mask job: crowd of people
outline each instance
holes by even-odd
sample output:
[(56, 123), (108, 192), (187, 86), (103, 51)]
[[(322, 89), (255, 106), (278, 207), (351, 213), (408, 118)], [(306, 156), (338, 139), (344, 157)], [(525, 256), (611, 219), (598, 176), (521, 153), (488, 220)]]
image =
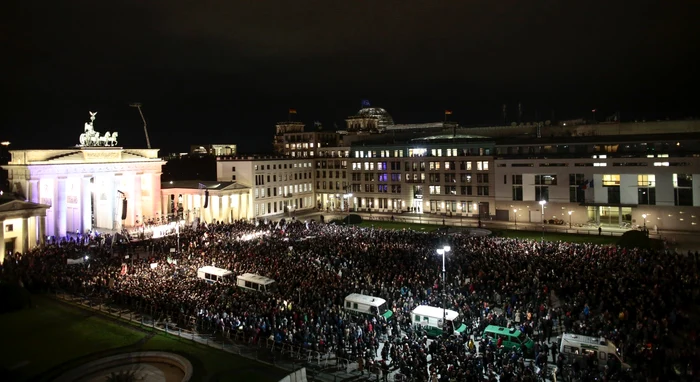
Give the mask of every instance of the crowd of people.
[[(239, 221), (231, 224), (201, 224), (180, 230), (179, 236), (115, 246), (66, 241), (7, 257), (2, 268), (4, 278), (19, 278), (27, 286), (56, 289), (109, 299), (116, 304), (137, 308), (178, 325), (220, 333), (240, 332), (252, 342), (273, 340), (280, 344), (292, 344), (355, 362), (360, 371), (381, 369), (384, 373), (399, 373), (415, 381), (522, 381), (535, 380), (555, 363), (561, 379), (577, 375), (580, 380), (648, 380), (692, 379), (700, 364), (693, 307), (700, 297), (700, 260), (697, 255), (561, 242), (536, 242), (528, 240), (352, 227), (296, 221), (277, 223)], [(566, 368), (571, 361), (558, 352), (557, 336), (564, 332), (603, 337), (617, 344), (631, 372), (585, 365)], [(410, 312), (418, 305), (444, 306), (459, 312), (469, 327), (468, 335), (448, 335), (430, 340), (421, 328), (412, 326)], [(230, 270), (235, 274), (254, 273), (276, 280), (277, 288), (272, 292), (252, 293), (225, 281), (210, 284), (197, 277), (197, 270), (206, 264)], [(535, 354), (525, 354), (519, 349), (506, 349), (499, 342), (481, 339), (481, 330), (489, 324), (518, 328), (535, 341)], [(344, 310), (342, 301), (352, 292), (385, 298), (394, 314), (389, 322), (380, 315), (356, 316)], [(436, 255), (436, 248), (448, 241), (452, 249), (446, 258), (447, 278), (442, 282), (442, 258)], [(85, 256), (89, 250), (89, 261), (69, 265), (66, 259)]]

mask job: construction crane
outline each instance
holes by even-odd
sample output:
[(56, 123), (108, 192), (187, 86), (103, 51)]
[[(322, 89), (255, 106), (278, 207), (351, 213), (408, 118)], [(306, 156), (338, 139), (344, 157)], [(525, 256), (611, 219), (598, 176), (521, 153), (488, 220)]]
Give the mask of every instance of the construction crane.
[(148, 149), (151, 149), (151, 146), (149, 137), (147, 129), (147, 124), (144, 116), (141, 109), (142, 104), (140, 103), (133, 103), (129, 106), (137, 108), (139, 112), (143, 122), (144, 131), (146, 139)]

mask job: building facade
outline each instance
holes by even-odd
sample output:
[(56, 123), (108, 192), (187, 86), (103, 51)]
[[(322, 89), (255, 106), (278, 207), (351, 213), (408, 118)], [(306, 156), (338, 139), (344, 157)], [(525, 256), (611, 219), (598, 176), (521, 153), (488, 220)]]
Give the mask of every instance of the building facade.
[(217, 180), (235, 182), (240, 185), (248, 188), (248, 198), (250, 202), (245, 213), (241, 215), (248, 219), (260, 217), (284, 214), (292, 217), (296, 211), (307, 210), (314, 207), (314, 187), (313, 180), (314, 160), (310, 158), (304, 159), (285, 157), (254, 157), (234, 158), (220, 157), (217, 161)]
[(202, 145), (190, 145), (190, 155), (200, 155), (223, 156), (233, 156), (237, 155), (237, 146), (234, 144), (206, 144)]
[(0, 192), (0, 264), (4, 263), (4, 258), (7, 253), (19, 252), (22, 253), (44, 243), (46, 236), (45, 215), (49, 206), (14, 199), (4, 198)]
[[(496, 180), (495, 195), (496, 209), (504, 214), (508, 211), (511, 220), (535, 222), (558, 219), (567, 224), (599, 223), (624, 226), (636, 226), (672, 230), (698, 230), (700, 219), (700, 135), (695, 133), (685, 134), (626, 136), (595, 136), (570, 139), (556, 138), (533, 140), (504, 141), (496, 147)], [(540, 208), (540, 200), (546, 200), (544, 211)]]
[(480, 137), (461, 135), (442, 135), (415, 139), (405, 144), (389, 144), (377, 146), (351, 146), (348, 175), (349, 191), (353, 194), (351, 208), (360, 211), (373, 211), (399, 213), (404, 212), (438, 214), (450, 216), (468, 216), (489, 215), (495, 212), (493, 202), (494, 175), (493, 156), (494, 144), (491, 140)]
[(8, 172), (8, 177), (14, 193), (20, 195), (31, 202), (50, 206), (46, 214), (46, 236), (65, 237), (66, 233), (85, 232), (94, 228), (100, 230), (118, 230), (123, 226), (132, 226), (145, 219), (161, 214), (160, 183), (161, 168), (164, 163), (157, 157), (158, 149), (135, 149), (87, 147), (83, 148), (56, 150), (11, 150), (12, 160), (4, 167)]
[(330, 147), (335, 147), (339, 145), (339, 136), (336, 132), (320, 131), (304, 131), (305, 125), (300, 122), (281, 122), (276, 125), (276, 133), (274, 143), (275, 153), (293, 158), (313, 158), (317, 156), (320, 149)]
[[(464, 128), (448, 122), (440, 122), (411, 125), (395, 125), (390, 115), (382, 108), (364, 108), (355, 116), (347, 118), (345, 130), (337, 133), (339, 146), (315, 146), (312, 160), (315, 207), (326, 211), (405, 212), (472, 217), (480, 215), (503, 221), (538, 222), (554, 220), (561, 224), (601, 224), (677, 230), (699, 230), (700, 182), (700, 122), (692, 120), (639, 122), (587, 124), (582, 121), (556, 125), (546, 122), (503, 126)], [(277, 130), (276, 142), (293, 142), (294, 147), (310, 150), (304, 147), (303, 123)]]
[(215, 222), (223, 222), (227, 223), (242, 219), (248, 219), (251, 202), (249, 188), (234, 182), (190, 181), (171, 181), (162, 183), (161, 189), (162, 209), (167, 216), (183, 220), (187, 223), (193, 222), (197, 219), (202, 222), (210, 223)]
[(8, 171), (8, 179), (14, 194), (32, 203), (50, 206), (46, 211), (45, 222), (30, 222), (28, 230), (38, 233), (42, 224), (47, 228), (42, 234), (59, 238), (65, 237), (67, 233), (84, 232), (94, 229), (101, 230), (114, 230), (136, 225), (145, 218), (155, 217), (161, 213), (160, 177), (164, 161), (158, 159), (158, 149), (127, 149), (116, 147), (118, 134), (108, 132), (103, 135), (95, 131), (93, 125), (96, 113), (91, 113), (91, 121), (85, 124), (84, 133), (80, 135), (80, 145), (75, 148), (50, 150), (10, 150), (11, 160), (3, 168)]

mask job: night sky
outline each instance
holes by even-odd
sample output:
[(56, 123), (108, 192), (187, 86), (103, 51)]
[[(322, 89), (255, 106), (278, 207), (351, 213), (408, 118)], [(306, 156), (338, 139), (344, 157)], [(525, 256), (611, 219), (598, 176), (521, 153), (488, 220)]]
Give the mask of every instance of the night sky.
[(362, 98), (387, 109), (398, 123), (441, 121), (445, 109), (454, 110), (453, 119), (465, 125), (497, 124), (502, 122), (502, 104), (507, 103), (509, 122), (516, 119), (518, 101), (523, 103), (524, 120), (564, 119), (589, 116), (594, 107), (600, 120), (620, 109), (623, 119), (700, 117), (698, 61), (700, 2), (689, 0), (659, 1), (415, 1), (269, 0), (229, 1), (25, 1), (11, 0), (0, 14), (0, 39), (2, 50), (0, 85), (6, 95), (0, 118), (0, 140), (10, 140), (13, 148), (67, 147), (77, 143), (89, 110), (97, 110), (96, 131), (119, 131), (121, 145), (146, 147), (139, 113), (128, 104), (141, 101), (148, 122), (152, 145), (165, 151), (186, 151), (190, 143), (237, 143), (241, 152), (269, 151), (275, 122), (286, 119), (289, 107), (298, 109), (298, 119), (312, 125), (316, 119), (331, 129), (359, 109)]

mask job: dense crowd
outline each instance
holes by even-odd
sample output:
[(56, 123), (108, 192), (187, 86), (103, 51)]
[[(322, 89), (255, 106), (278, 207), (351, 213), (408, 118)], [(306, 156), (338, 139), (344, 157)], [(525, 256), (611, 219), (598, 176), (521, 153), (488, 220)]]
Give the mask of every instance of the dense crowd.
[[(417, 381), (479, 381), (483, 380), (518, 381), (537, 380), (537, 373), (546, 373), (549, 364), (556, 364), (562, 377), (565, 370), (581, 379), (666, 380), (698, 374), (697, 331), (692, 309), (700, 295), (698, 255), (557, 242), (540, 243), (526, 240), (359, 228), (294, 221), (284, 225), (242, 222), (204, 225), (180, 230), (180, 235), (136, 244), (111, 246), (104, 241), (63, 242), (38, 249), (29, 254), (8, 256), (3, 266), (3, 277), (19, 277), (24, 284), (108, 298), (118, 304), (139, 308), (184, 327), (196, 326), (220, 332), (240, 332), (252, 341), (270, 341), (292, 344), (357, 362), (360, 370), (377, 369), (396, 371)], [(563, 331), (607, 338), (619, 346), (626, 362), (633, 366), (632, 372), (576, 364), (568, 371), (566, 358), (558, 352), (557, 335)], [(447, 307), (461, 313), (474, 336), (449, 336), (428, 340), (423, 330), (411, 326), (410, 311), (418, 305), (442, 306), (444, 295)], [(272, 293), (250, 293), (227, 283), (208, 284), (196, 277), (197, 269), (208, 264), (240, 274), (250, 272), (276, 279), (278, 288)], [(488, 324), (516, 327), (536, 341), (534, 357), (481, 338), (481, 330)], [(343, 299), (351, 292), (386, 298), (395, 316), (388, 322), (380, 315), (358, 317), (343, 310)], [(441, 280), (442, 261), (435, 250), (448, 240), (452, 250), (447, 257), (446, 289)], [(88, 256), (86, 263), (67, 265), (67, 258)]]

